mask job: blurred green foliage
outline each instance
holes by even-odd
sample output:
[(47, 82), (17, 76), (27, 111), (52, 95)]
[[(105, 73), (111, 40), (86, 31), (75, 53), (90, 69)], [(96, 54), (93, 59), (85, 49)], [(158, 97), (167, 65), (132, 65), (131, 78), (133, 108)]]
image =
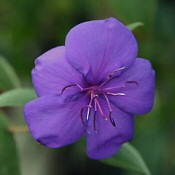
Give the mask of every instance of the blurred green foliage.
[(146, 166), (144, 161), (138, 152), (133, 146), (128, 143), (125, 143), (122, 148), (117, 155), (110, 158), (106, 160), (103, 160), (103, 162), (109, 165), (111, 165), (115, 167), (120, 167), (122, 168), (131, 170), (142, 173), (146, 175), (151, 175), (151, 174), (147, 166)]
[(2, 91), (2, 92), (6, 90), (9, 90), (15, 88), (19, 88), (20, 86), (20, 81), (18, 77), (12, 67), (4, 57), (0, 56), (0, 68), (1, 72), (0, 73), (1, 73), (0, 80), (0, 91)]
[(0, 107), (20, 107), (18, 106), (22, 107), (28, 102), (36, 98), (37, 96), (35, 91), (33, 90), (35, 89), (29, 88), (20, 88), (16, 89), (10, 90), (6, 92), (5, 92), (0, 95)]
[[(57, 0), (24, 0), (0, 0), (0, 54), (5, 56), (13, 67), (19, 76), (23, 86), (31, 86), (30, 72), (34, 65), (34, 60), (42, 53), (58, 45), (64, 45), (65, 37), (68, 31), (77, 24), (84, 21), (96, 19), (101, 19), (113, 16), (128, 24), (139, 21), (144, 23), (144, 26), (137, 28), (134, 32), (137, 38), (139, 45), (139, 56), (150, 59), (156, 71), (157, 79), (157, 90), (155, 106), (151, 113), (142, 117), (136, 118), (136, 129), (134, 142), (132, 142), (141, 153), (151, 170), (152, 174), (167, 175), (174, 175), (175, 169), (175, 141), (174, 137), (175, 129), (175, 77), (174, 79), (175, 71), (174, 67), (175, 63), (175, 37), (174, 33), (175, 29), (175, 2), (172, 0), (111, 0)], [(112, 174), (123, 174), (120, 169), (112, 168), (106, 165), (88, 160), (81, 154), (72, 163), (71, 158), (74, 146), (67, 149), (60, 149), (64, 152), (57, 154), (58, 158), (53, 159), (59, 163), (53, 163), (55, 166), (51, 168), (54, 175), (59, 171), (53, 170), (57, 168), (57, 164), (61, 165), (60, 170), (63, 174), (85, 174), (87, 169), (87, 174)], [(5, 109), (14, 120), (21, 120), (23, 123), (23, 112), (18, 112), (16, 117), (9, 109)], [(25, 153), (32, 143), (23, 148), (20, 159), (25, 160)], [(23, 173), (30, 174), (30, 171), (22, 161)], [(75, 165), (75, 161), (85, 163), (80, 166)], [(133, 172), (125, 172), (125, 174), (131, 175)], [(21, 140), (19, 145), (24, 144)], [(31, 154), (30, 160), (34, 159)], [(65, 164), (61, 163), (63, 158)], [(69, 158), (64, 158), (66, 156)]]
[(7, 131), (7, 130), (9, 123), (9, 122), (6, 115), (2, 112), (0, 112), (0, 174), (3, 175), (11, 175), (9, 174), (15, 175), (19, 175), (20, 173), (19, 166), (19, 162), (17, 154), (16, 145), (14, 139), (13, 134)]

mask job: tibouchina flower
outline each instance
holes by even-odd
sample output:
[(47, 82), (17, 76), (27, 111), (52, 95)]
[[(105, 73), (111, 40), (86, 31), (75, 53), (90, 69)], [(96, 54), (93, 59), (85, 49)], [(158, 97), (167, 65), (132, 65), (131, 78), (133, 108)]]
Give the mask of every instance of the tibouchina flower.
[(25, 115), (27, 123), (34, 138), (45, 146), (52, 148), (56, 148), (68, 145), (78, 140), (85, 134), (87, 138), (87, 149), (89, 157), (93, 159), (105, 159), (117, 153), (120, 149), (123, 143), (130, 141), (133, 137), (134, 131), (134, 114), (144, 114), (150, 111), (153, 107), (155, 87), (155, 73), (148, 60), (137, 57), (138, 52), (138, 48), (136, 40), (133, 34), (128, 28), (115, 18), (110, 18), (105, 20), (98, 20), (86, 22), (80, 24), (71, 29), (66, 38), (65, 46), (56, 47), (48, 51), (35, 60), (36, 65), (32, 72), (33, 83), (39, 98), (28, 103), (25, 107)]

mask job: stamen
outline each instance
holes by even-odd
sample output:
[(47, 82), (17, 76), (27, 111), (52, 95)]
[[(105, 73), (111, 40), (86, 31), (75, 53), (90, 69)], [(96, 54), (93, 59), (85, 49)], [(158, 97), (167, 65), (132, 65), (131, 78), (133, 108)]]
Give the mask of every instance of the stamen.
[(85, 123), (83, 114), (84, 110), (84, 106), (81, 110), (81, 119), (84, 126), (86, 129), (86, 124)]
[(110, 111), (109, 115), (110, 121), (115, 128), (116, 124), (114, 118), (112, 116), (112, 108), (109, 101), (108, 96), (107, 98), (106, 94), (102, 94), (104, 95), (108, 105)]
[(79, 88), (80, 88), (81, 92), (83, 89), (80, 85), (76, 84), (71, 84), (66, 86), (62, 89), (61, 93), (62, 95), (64, 91), (69, 88), (75, 86)]
[(86, 119), (87, 118), (88, 121), (89, 119), (90, 113), (92, 105), (93, 99), (94, 99), (93, 94), (93, 92), (91, 92), (91, 96), (90, 101), (88, 105), (87, 115)]
[(99, 102), (97, 98), (95, 98), (95, 100), (99, 109), (101, 114), (104, 118), (106, 121), (107, 119), (107, 118), (102, 108), (101, 107)]
[(122, 70), (126, 68), (125, 66), (122, 67), (117, 69), (112, 72), (112, 73), (108, 75), (108, 79), (102, 83), (99, 87), (101, 87), (108, 83), (108, 82), (112, 80), (113, 75), (117, 72)]
[[(115, 89), (122, 88), (126, 87), (124, 84), (123, 85), (110, 87), (109, 88), (105, 88), (103, 89), (104, 91), (109, 90)], [(127, 81), (124, 83), (131, 83), (129, 84), (133, 83), (138, 85), (138, 82), (134, 81)]]
[(82, 91), (85, 91), (93, 89), (90, 87), (88, 88), (82, 88)]
[(89, 106), (88, 104), (87, 116), (86, 118), (88, 122), (89, 118), (91, 109), (92, 106)]
[(126, 68), (125, 66), (122, 67), (117, 69), (112, 72), (109, 76), (109, 78), (113, 78), (111, 77), (117, 72)]
[(109, 90), (121, 88), (124, 88), (126, 86), (124, 85), (120, 85), (122, 86), (117, 86), (106, 88), (103, 89), (104, 91)]
[(108, 95), (117, 96), (125, 96), (127, 94), (123, 93), (117, 93), (107, 92)]
[(112, 108), (109, 101), (108, 96), (107, 98), (106, 94), (103, 94), (107, 102), (110, 112), (112, 112)]
[[(90, 101), (88, 105), (83, 107), (81, 110), (81, 119), (83, 124), (86, 129), (87, 125), (86, 127), (87, 124), (87, 120), (88, 122), (91, 111), (92, 105), (93, 100), (97, 98), (98, 96), (99, 95), (94, 95), (92, 91), (91, 93), (91, 97)], [(97, 105), (95, 100), (95, 104), (94, 119), (94, 129), (97, 133), (96, 124), (96, 120), (97, 106)], [(87, 106), (87, 108), (86, 123), (85, 123), (83, 114), (84, 110)], [(91, 132), (86, 131), (89, 133)]]

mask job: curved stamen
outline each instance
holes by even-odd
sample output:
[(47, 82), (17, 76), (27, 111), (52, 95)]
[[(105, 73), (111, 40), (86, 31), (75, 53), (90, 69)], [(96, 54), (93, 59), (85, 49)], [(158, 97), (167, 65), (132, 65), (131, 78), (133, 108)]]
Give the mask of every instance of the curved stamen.
[(87, 117), (86, 115), (87, 122), (89, 119), (91, 108), (93, 106), (89, 106), (88, 104)]
[(110, 121), (115, 128), (116, 124), (114, 118), (112, 116), (112, 108), (109, 101), (108, 96), (107, 98), (106, 94), (102, 94), (104, 95), (108, 105), (110, 111), (109, 116)]
[(93, 92), (91, 92), (91, 94), (90, 101), (88, 105), (87, 118), (86, 116), (87, 120), (89, 120), (90, 113), (92, 106), (93, 98), (94, 100)]
[(106, 94), (103, 94), (107, 102), (110, 112), (112, 112), (112, 108), (109, 101), (108, 96), (107, 98)]
[(84, 110), (84, 106), (81, 110), (81, 119), (84, 126), (86, 129), (86, 124), (85, 123), (83, 114)]
[(99, 102), (97, 98), (95, 98), (96, 103), (102, 116), (103, 116), (106, 121), (107, 119), (107, 118)]
[(69, 88), (72, 87), (76, 86), (76, 87), (80, 88), (81, 92), (83, 89), (80, 85), (76, 84), (71, 84), (66, 86), (62, 89), (61, 93), (62, 95), (64, 91)]
[[(89, 104), (81, 109), (81, 118), (82, 122), (86, 129), (86, 123), (85, 124), (83, 113), (86, 106), (87, 108), (87, 110), (86, 121), (90, 120), (89, 119), (89, 118), (91, 111), (93, 100), (97, 98), (99, 96), (97, 95), (93, 95), (93, 92), (91, 92), (91, 98)], [(96, 116), (97, 110), (96, 103), (95, 101), (95, 106), (94, 121), (94, 130), (96, 130), (96, 125), (95, 127), (96, 123)]]
[(108, 81), (111, 81), (113, 77), (113, 75), (117, 72), (122, 70), (126, 68), (125, 66), (122, 67), (115, 70), (111, 73), (108, 75), (108, 79), (102, 83), (99, 87), (101, 87), (108, 83), (110, 82)]
[[(127, 86), (124, 84), (123, 85), (110, 87), (104, 88), (103, 87), (103, 91), (113, 90), (114, 89), (125, 88)], [(133, 80), (129, 81), (126, 81), (125, 83), (130, 84), (134, 84), (138, 85), (138, 82), (137, 82)]]
[(126, 68), (125, 66), (122, 67), (117, 69), (112, 72), (109, 76), (109, 78), (112, 78), (115, 73)]

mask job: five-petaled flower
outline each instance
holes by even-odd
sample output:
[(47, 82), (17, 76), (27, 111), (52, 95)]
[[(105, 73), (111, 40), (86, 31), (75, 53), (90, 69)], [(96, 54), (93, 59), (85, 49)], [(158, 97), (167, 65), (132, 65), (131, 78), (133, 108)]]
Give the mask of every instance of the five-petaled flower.
[(110, 18), (105, 20), (98, 20), (86, 22), (80, 24), (71, 29), (66, 38), (65, 46), (53, 48), (36, 59), (36, 65), (32, 72), (33, 83), (39, 98), (28, 103), (25, 107), (25, 117), (33, 137), (38, 141), (44, 145), (51, 148), (56, 148), (71, 144), (80, 139), (85, 133), (87, 138), (87, 148), (89, 157), (93, 159), (103, 159), (111, 156), (119, 151), (123, 143), (130, 141), (133, 137), (134, 131), (134, 114), (145, 114), (151, 110), (154, 102), (155, 84), (155, 73), (149, 61), (141, 58), (137, 58), (138, 50), (136, 39), (129, 29), (115, 18)]

